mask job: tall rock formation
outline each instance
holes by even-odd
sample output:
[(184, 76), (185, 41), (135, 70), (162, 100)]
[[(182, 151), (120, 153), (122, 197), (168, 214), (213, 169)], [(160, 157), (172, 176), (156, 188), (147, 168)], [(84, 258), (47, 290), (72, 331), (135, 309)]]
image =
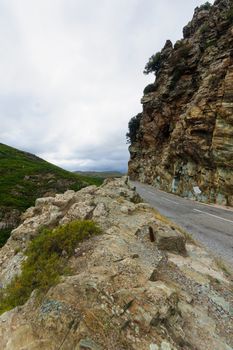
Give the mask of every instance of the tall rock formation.
[(176, 42), (174, 47), (171, 42), (167, 41), (159, 56), (159, 64), (156, 68), (156, 79), (154, 83), (145, 88), (142, 100), (143, 112), (137, 116), (137, 123), (130, 147), (129, 175), (132, 179), (151, 184), (161, 189), (206, 202), (214, 202), (233, 206), (233, 0), (217, 0), (211, 7), (207, 4), (195, 9), (193, 19), (183, 30), (183, 39)]

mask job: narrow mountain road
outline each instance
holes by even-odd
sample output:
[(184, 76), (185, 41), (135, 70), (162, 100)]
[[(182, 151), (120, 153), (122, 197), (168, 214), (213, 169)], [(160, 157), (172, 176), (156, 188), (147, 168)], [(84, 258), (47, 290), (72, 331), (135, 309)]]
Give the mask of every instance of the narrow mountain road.
[(173, 195), (156, 189), (149, 185), (142, 184), (138, 182), (130, 182), (136, 187), (137, 191), (142, 198), (152, 206), (157, 209), (163, 215), (167, 217), (193, 235), (194, 239), (199, 240), (206, 247), (216, 255), (220, 257), (233, 267), (233, 210), (221, 208), (209, 205), (202, 204), (198, 202)]

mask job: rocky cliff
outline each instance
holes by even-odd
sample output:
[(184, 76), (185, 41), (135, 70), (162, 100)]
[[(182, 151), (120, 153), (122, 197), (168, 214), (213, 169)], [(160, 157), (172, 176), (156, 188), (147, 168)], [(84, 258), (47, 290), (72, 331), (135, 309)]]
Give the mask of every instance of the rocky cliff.
[(157, 58), (155, 82), (145, 88), (142, 100), (143, 112), (137, 116), (137, 122), (134, 126), (134, 134), (131, 138), (129, 169), (129, 174), (132, 179), (151, 184), (161, 189), (206, 202), (213, 202), (233, 206), (233, 0), (218, 0), (211, 6), (206, 4), (196, 9), (192, 20), (183, 30), (183, 39), (178, 41), (174, 45), (168, 40)]
[[(38, 238), (41, 244), (41, 226), (53, 228), (76, 220), (93, 219), (99, 226), (103, 234), (91, 237), (76, 245), (70, 255), (62, 251), (63, 264), (68, 264), (69, 272), (60, 277), (58, 281), (40, 295), (34, 290), (24, 305), (20, 305), (0, 316), (0, 348), (4, 350), (157, 350), (230, 350), (233, 345), (233, 332), (232, 283), (229, 272), (223, 270), (203, 248), (197, 245), (173, 225), (140, 200), (134, 189), (127, 184), (127, 177), (122, 179), (108, 180), (100, 187), (91, 186), (77, 192), (71, 191), (51, 197), (37, 199), (35, 206), (24, 212), (22, 224), (14, 230), (6, 245), (0, 251), (0, 278), (1, 284), (0, 303), (6, 292), (5, 287), (20, 273), (25, 256), (25, 251), (32, 240)], [(52, 245), (58, 251), (57, 241), (53, 240)], [(72, 233), (66, 230), (67, 238)], [(16, 288), (21, 288), (19, 279)], [(52, 241), (49, 235), (47, 242)]]

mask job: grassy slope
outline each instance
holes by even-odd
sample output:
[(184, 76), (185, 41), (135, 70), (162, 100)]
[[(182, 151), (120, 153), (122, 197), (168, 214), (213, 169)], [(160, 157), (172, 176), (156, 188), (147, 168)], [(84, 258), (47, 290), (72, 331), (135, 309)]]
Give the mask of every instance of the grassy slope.
[[(16, 149), (0, 143), (0, 220), (13, 209), (17, 209), (18, 211), (23, 212), (27, 208), (34, 205), (35, 199), (42, 196), (46, 193), (56, 193), (63, 192), (68, 189), (78, 190), (86, 185), (93, 184), (99, 185), (102, 181), (99, 179), (78, 175), (64, 170), (33, 155), (29, 153), (23, 152)], [(4, 230), (0, 230), (0, 246), (1, 244), (1, 236), (8, 236), (10, 231), (6, 229)]]

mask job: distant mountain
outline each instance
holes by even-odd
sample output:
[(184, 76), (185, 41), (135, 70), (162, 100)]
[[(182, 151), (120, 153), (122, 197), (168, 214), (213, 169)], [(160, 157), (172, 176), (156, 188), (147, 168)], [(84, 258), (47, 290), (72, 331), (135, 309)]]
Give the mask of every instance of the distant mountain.
[(88, 172), (80, 171), (75, 171), (76, 174), (84, 175), (88, 177), (100, 178), (104, 179), (109, 178), (115, 178), (120, 177), (124, 175), (124, 173), (117, 171), (86, 171)]
[(102, 180), (98, 179), (79, 175), (64, 170), (30, 153), (24, 152), (0, 143), (0, 246), (4, 244), (12, 229), (18, 225), (20, 221), (20, 215), (27, 208), (33, 205), (36, 198), (44, 196), (53, 195), (56, 193), (63, 192), (69, 189), (77, 190), (90, 184), (100, 184)]

